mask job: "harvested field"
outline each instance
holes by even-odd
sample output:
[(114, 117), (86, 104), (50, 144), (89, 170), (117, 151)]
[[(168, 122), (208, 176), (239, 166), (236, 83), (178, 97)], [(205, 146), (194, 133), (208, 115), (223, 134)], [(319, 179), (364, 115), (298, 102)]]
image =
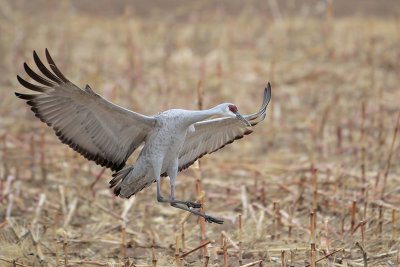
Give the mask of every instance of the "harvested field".
[[(199, 1), (170, 8), (149, 9), (145, 16), (118, 0), (119, 9), (109, 15), (103, 0), (97, 9), (104, 11), (91, 12), (86, 1), (37, 1), (42, 5), (34, 7), (26, 2), (0, 1), (0, 266), (311, 266), (399, 266), (400, 210), (400, 138), (398, 133), (400, 114), (400, 4), (389, 5), (375, 17), (372, 13), (342, 16), (335, 13), (335, 5), (324, 3), (299, 7), (298, 15), (280, 8), (272, 0), (263, 4), (256, 1), (232, 10), (224, 4), (215, 5), (208, 1)], [(14, 92), (27, 92), (17, 83), (16, 74), (25, 77), (23, 61), (33, 67), (32, 49), (43, 57), (45, 48), (49, 49), (55, 61), (66, 76), (82, 87), (88, 84), (97, 92), (121, 106), (149, 115), (172, 108), (197, 109), (200, 104), (207, 109), (223, 102), (235, 103), (243, 115), (256, 111), (261, 104), (264, 87), (269, 80), (272, 86), (272, 98), (265, 121), (257, 126), (253, 133), (213, 154), (202, 157), (200, 164), (178, 174), (176, 199), (203, 201), (206, 213), (224, 219), (224, 225), (209, 224), (196, 217), (157, 201), (155, 184), (128, 200), (114, 197), (108, 185), (112, 172), (86, 160), (59, 141), (52, 130), (39, 121), (24, 102), (14, 97)], [(169, 181), (165, 178), (161, 188), (165, 196), (169, 196)], [(340, 10), (345, 9), (346, 2), (338, 1)], [(136, 151), (128, 163), (135, 162)]]

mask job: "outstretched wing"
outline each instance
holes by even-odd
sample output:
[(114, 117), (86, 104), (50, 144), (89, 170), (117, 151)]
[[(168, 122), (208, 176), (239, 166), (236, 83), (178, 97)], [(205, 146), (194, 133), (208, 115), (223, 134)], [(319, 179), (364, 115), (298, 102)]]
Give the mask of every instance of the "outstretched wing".
[[(204, 155), (212, 153), (231, 143), (236, 140), (241, 138), (245, 135), (252, 133), (252, 130), (247, 127), (243, 122), (235, 118), (218, 118), (199, 122), (194, 124), (194, 131), (187, 134), (184, 144), (180, 152), (179, 159), (179, 171), (183, 170), (187, 168)], [(253, 126), (264, 120), (266, 109), (271, 97), (271, 88), (269, 82), (266, 88), (265, 87), (263, 102), (261, 107), (258, 112), (250, 115), (244, 116)]]
[(154, 118), (139, 114), (115, 105), (93, 91), (88, 85), (83, 90), (71, 82), (60, 72), (46, 48), (46, 57), (52, 72), (45, 66), (34, 51), (33, 55), (35, 63), (43, 75), (36, 74), (25, 62), (24, 67), (27, 74), (40, 85), (33, 84), (17, 76), (19, 82), (25, 87), (33, 91), (39, 92), (39, 94), (27, 94), (15, 93), (17, 97), (24, 99), (38, 118), (52, 128), (60, 140), (88, 159), (94, 161), (101, 166), (105, 166), (115, 171), (119, 170), (124, 166), (127, 159), (138, 146), (144, 141), (148, 131), (152, 129), (155, 122)]

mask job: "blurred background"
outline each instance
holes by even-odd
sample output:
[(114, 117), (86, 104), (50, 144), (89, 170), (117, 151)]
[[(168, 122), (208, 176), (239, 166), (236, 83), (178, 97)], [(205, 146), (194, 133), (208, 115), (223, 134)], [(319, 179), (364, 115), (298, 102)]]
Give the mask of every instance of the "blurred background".
[[(324, 266), (363, 265), (362, 249), (367, 252), (369, 265), (398, 264), (400, 166), (400, 147), (397, 132), (400, 104), (400, 4), (399, 0), (269, 1), (150, 1), (44, 1), (0, 0), (0, 204), (0, 265), (11, 266), (13, 261), (30, 266), (82, 265), (153, 266), (155, 259), (159, 266), (210, 266), (227, 264), (233, 266), (261, 261), (268, 266), (303, 266), (318, 261)], [(269, 80), (272, 86), (272, 98), (265, 121), (256, 127), (254, 133), (201, 160), (200, 166), (180, 173), (177, 182), (177, 199), (204, 199), (205, 212), (225, 220), (224, 225), (203, 224), (199, 219), (157, 202), (154, 185), (129, 200), (114, 198), (107, 186), (112, 173), (86, 160), (58, 141), (52, 130), (36, 119), (25, 103), (14, 96), (14, 91), (27, 92), (17, 83), (16, 74), (25, 77), (23, 62), (35, 68), (31, 51), (36, 50), (43, 59), (46, 47), (61, 70), (71, 81), (82, 87), (88, 84), (97, 92), (119, 105), (147, 115), (152, 115), (171, 108), (199, 109), (199, 94), (203, 109), (225, 102), (235, 103), (243, 115), (255, 112), (261, 104), (264, 87)], [(210, 240), (212, 245), (180, 258), (184, 253)], [(162, 188), (164, 195), (169, 195), (169, 183), (166, 179)], [(244, 228), (239, 230), (239, 214)], [(128, 163), (135, 162), (135, 154)], [(315, 223), (310, 227), (311, 216)]]

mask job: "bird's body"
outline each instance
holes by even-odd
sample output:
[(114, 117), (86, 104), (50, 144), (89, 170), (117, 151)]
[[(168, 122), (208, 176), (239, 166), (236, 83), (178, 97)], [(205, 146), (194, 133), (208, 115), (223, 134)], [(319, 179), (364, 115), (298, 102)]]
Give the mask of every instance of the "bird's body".
[[(149, 185), (156, 180), (155, 176), (159, 175), (173, 177), (177, 171), (179, 166), (179, 155), (186, 139), (187, 133), (192, 133), (196, 130), (194, 124), (207, 118), (214, 115), (218, 115), (219, 109), (214, 108), (209, 110), (197, 111), (177, 109), (173, 109), (160, 113), (154, 117), (156, 121), (154, 128), (148, 134), (146, 138), (144, 147), (141, 151), (135, 164), (127, 167), (119, 172), (123, 174), (129, 170), (129, 173), (124, 176), (124, 180), (116, 187), (115, 192), (122, 197), (130, 197)], [(119, 177), (117, 172), (114, 176)], [(116, 178), (112, 183), (118, 180)]]
[(155, 116), (156, 122), (155, 126), (148, 134), (144, 145), (134, 165), (129, 166), (119, 172), (122, 173), (128, 170), (131, 172), (126, 175), (124, 181), (114, 190), (122, 197), (130, 197), (149, 185), (156, 180), (154, 170), (160, 170), (159, 176), (164, 173), (170, 175), (172, 170), (177, 168), (179, 153), (185, 140), (188, 131), (190, 126), (185, 123), (186, 119), (185, 114), (191, 111), (181, 110), (169, 110)]
[[(174, 194), (176, 177), (179, 171), (187, 168), (199, 158), (206, 154), (211, 153), (236, 140), (252, 132), (248, 127), (252, 127), (265, 118), (265, 111), (271, 96), (271, 91), (269, 83), (265, 90), (263, 103), (259, 112), (242, 117), (234, 104), (228, 103), (221, 104), (211, 109), (198, 111), (178, 109), (172, 109), (153, 116), (147, 116), (122, 108), (108, 101), (93, 91), (88, 85), (83, 90), (70, 82), (58, 69), (46, 49), (47, 60), (54, 73), (47, 69), (34, 51), (34, 58), (36, 64), (45, 77), (38, 75), (24, 63), (24, 68), (29, 76), (41, 85), (32, 84), (17, 76), (20, 83), (27, 88), (40, 93), (31, 95), (16, 93), (17, 97), (26, 100), (37, 117), (49, 126), (53, 128), (60, 140), (65, 143), (88, 159), (94, 161), (100, 165), (108, 167), (115, 172), (109, 186), (114, 188), (115, 194), (127, 198), (137, 193), (154, 182), (157, 181), (157, 200), (161, 202), (169, 202), (172, 206), (183, 209), (203, 217), (210, 222), (222, 223), (222, 221), (189, 208), (199, 208), (199, 204), (187, 201), (175, 200)], [(171, 199), (164, 199), (160, 193), (160, 176), (170, 176), (171, 190)], [(135, 163), (124, 168), (126, 160), (143, 142), (144, 144)], [(221, 118), (209, 119), (214, 116), (225, 116)]]

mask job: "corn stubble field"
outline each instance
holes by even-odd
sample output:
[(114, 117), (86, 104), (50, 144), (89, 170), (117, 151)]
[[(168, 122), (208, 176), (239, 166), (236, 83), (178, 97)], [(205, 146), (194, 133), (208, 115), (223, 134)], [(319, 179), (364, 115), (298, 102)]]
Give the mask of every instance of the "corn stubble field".
[[(197, 5), (179, 9), (168, 15), (160, 11), (141, 17), (128, 8), (121, 17), (81, 13), (65, 2), (59, 6), (45, 5), (40, 13), (16, 10), (5, 0), (0, 7), (0, 48), (1, 54), (0, 105), (0, 266), (311, 266), (399, 266), (400, 143), (397, 132), (400, 107), (400, 23), (397, 17), (356, 16), (343, 18), (335, 16), (332, 6), (327, 5), (320, 16), (270, 16), (249, 5), (234, 16), (211, 4), (207, 12)], [(43, 57), (46, 46), (65, 75), (80, 86), (89, 83), (94, 90), (122, 106), (149, 115), (171, 108), (197, 109), (200, 103), (206, 109), (223, 102), (235, 103), (243, 115), (255, 112), (261, 104), (263, 89), (268, 80), (272, 85), (272, 98), (265, 121), (257, 126), (254, 133), (201, 160), (199, 166), (180, 173), (177, 182), (177, 199), (202, 201), (205, 212), (226, 220), (223, 225), (209, 224), (194, 216), (156, 201), (156, 184), (128, 200), (114, 197), (107, 185), (112, 173), (86, 160), (58, 141), (52, 130), (40, 123), (25, 104), (14, 96), (14, 91), (26, 92), (16, 81), (16, 74), (24, 76), (22, 63), (26, 61), (33, 68), (32, 49)], [(169, 196), (169, 182), (165, 178), (161, 188), (165, 196)], [(134, 162), (136, 152), (129, 162)]]

